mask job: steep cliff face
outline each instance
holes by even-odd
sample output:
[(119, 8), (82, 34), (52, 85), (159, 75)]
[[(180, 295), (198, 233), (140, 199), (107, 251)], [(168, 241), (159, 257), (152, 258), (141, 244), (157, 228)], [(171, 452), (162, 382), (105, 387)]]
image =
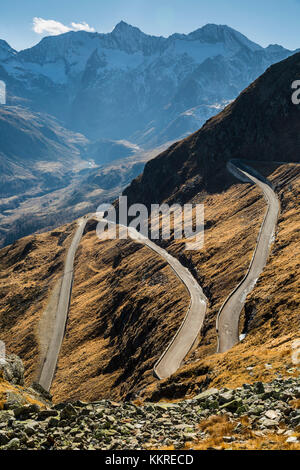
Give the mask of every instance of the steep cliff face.
[[(175, 144), (156, 158), (148, 162), (142, 175), (132, 182), (125, 192), (129, 199), (129, 203), (136, 202), (142, 202), (147, 204), (169, 200), (185, 200), (202, 191), (213, 192), (225, 189), (232, 180), (225, 170), (227, 160), (235, 158), (260, 161), (274, 161), (299, 162), (300, 158), (299, 150), (300, 146), (300, 107), (292, 103), (292, 84), (300, 74), (300, 53), (295, 55), (269, 68), (264, 74), (245, 90), (241, 94), (233, 103), (226, 107), (224, 111), (209, 120), (200, 130), (184, 140)], [(187, 182), (189, 182), (189, 192), (185, 191)]]

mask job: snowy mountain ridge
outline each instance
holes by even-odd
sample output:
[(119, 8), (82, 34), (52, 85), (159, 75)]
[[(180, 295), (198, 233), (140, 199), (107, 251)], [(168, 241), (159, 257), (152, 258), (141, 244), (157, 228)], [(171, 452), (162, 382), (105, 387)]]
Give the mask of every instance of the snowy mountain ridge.
[(209, 24), (189, 34), (173, 34), (167, 38), (147, 35), (138, 28), (121, 21), (111, 33), (70, 32), (57, 36), (45, 37), (34, 47), (18, 52), (14, 51), (5, 41), (0, 41), (0, 79), (7, 81), (8, 104), (25, 104), (35, 111), (43, 111), (58, 117), (65, 125), (94, 139), (123, 139), (150, 146), (163, 143), (157, 137), (175, 120), (179, 118), (178, 133), (175, 138), (179, 138), (200, 127), (203, 122), (198, 113), (185, 113), (190, 109), (205, 106), (214, 113), (214, 105), (231, 100), (270, 65), (294, 53), (275, 44), (264, 48), (228, 26)]
[[(72, 31), (58, 36), (50, 36), (43, 39), (35, 46), (17, 53), (16, 62), (23, 62), (25, 69), (27, 64), (37, 64), (42, 65), (64, 60), (66, 67), (66, 75), (73, 67), (78, 72), (83, 72), (88, 60), (95, 51), (101, 56), (107, 60), (103, 67), (110, 65), (113, 69), (116, 65), (133, 68), (143, 62), (147, 62), (147, 57), (165, 54), (187, 54), (200, 63), (209, 57), (214, 57), (220, 54), (227, 56), (234, 54), (243, 47), (248, 47), (251, 51), (262, 50), (262, 47), (249, 40), (240, 33), (227, 26), (207, 25), (187, 35), (183, 34), (174, 34), (167, 38), (162, 37), (148, 36), (139, 29), (121, 21), (112, 32), (107, 34), (91, 33), (83, 31), (77, 32)], [(129, 55), (137, 54), (136, 60), (120, 61), (116, 64), (116, 56), (112, 51), (119, 51)]]

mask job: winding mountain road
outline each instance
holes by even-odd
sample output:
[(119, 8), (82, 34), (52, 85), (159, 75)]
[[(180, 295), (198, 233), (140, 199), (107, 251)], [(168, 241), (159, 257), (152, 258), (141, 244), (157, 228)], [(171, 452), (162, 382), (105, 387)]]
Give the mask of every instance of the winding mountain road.
[[(261, 188), (267, 202), (267, 210), (258, 237), (254, 254), (246, 276), (225, 301), (219, 312), (217, 319), (218, 353), (226, 352), (239, 342), (239, 320), (242, 309), (247, 296), (254, 287), (257, 280), (266, 265), (280, 209), (280, 205), (277, 197), (268, 181), (261, 177), (252, 169), (237, 161), (228, 162), (228, 168), (231, 173), (244, 182), (251, 182)], [(183, 321), (179, 329), (154, 366), (154, 375), (159, 379), (167, 378), (177, 371), (196, 340), (203, 324), (207, 306), (207, 300), (200, 286), (187, 268), (165, 250), (146, 237), (137, 232), (134, 228), (122, 227), (128, 230), (128, 235), (134, 240), (147, 246), (156, 253), (168, 263), (176, 275), (184, 284), (190, 296), (190, 303)], [(78, 221), (78, 226), (67, 254), (61, 286), (56, 306), (55, 321), (53, 332), (45, 357), (38, 382), (44, 389), (50, 391), (65, 331), (72, 289), (74, 264), (75, 256), (87, 222), (93, 216), (86, 216)], [(96, 217), (99, 222), (103, 221), (97, 213)]]
[(54, 330), (46, 355), (45, 360), (42, 366), (40, 376), (38, 382), (45, 390), (49, 391), (51, 387), (57, 364), (59, 354), (64, 336), (68, 314), (73, 282), (73, 274), (75, 255), (89, 217), (85, 217), (78, 221), (78, 226), (67, 254), (61, 286), (56, 310)]
[(217, 352), (222, 353), (226, 352), (239, 342), (239, 319), (247, 296), (253, 289), (259, 277), (267, 263), (271, 245), (275, 235), (275, 231), (280, 209), (280, 204), (278, 199), (269, 182), (258, 174), (258, 173), (243, 162), (233, 161), (228, 163), (228, 170), (236, 177), (244, 182), (251, 182), (255, 184), (262, 190), (267, 203), (267, 209), (259, 233), (255, 249), (247, 274), (225, 301), (218, 314), (216, 327), (218, 338), (218, 347)]
[[(169, 345), (155, 365), (154, 370), (154, 374), (160, 379), (165, 378), (176, 372), (195, 341), (202, 326), (206, 310), (206, 299), (201, 288), (188, 269), (181, 265), (179, 261), (173, 257), (166, 251), (139, 233), (133, 228), (123, 227), (127, 230), (130, 237), (137, 242), (142, 243), (161, 256), (171, 267), (180, 280), (184, 283), (191, 297), (190, 305), (182, 325)], [(38, 382), (45, 390), (49, 391), (52, 384), (63, 339), (67, 320), (72, 289), (74, 262), (76, 252), (84, 231), (87, 222), (92, 216), (88, 216), (78, 221), (78, 227), (73, 239), (67, 255), (61, 287), (56, 307), (54, 330), (45, 357)], [(95, 217), (100, 221), (99, 216)]]
[(187, 268), (182, 265), (179, 261), (162, 248), (147, 238), (138, 233), (135, 229), (129, 227), (128, 231), (131, 238), (144, 244), (163, 258), (170, 266), (177, 276), (184, 284), (190, 296), (190, 303), (185, 317), (178, 331), (171, 341), (154, 366), (154, 374), (159, 379), (163, 379), (168, 377), (175, 373), (181, 365), (183, 360), (192, 347), (202, 327), (205, 316), (207, 304), (207, 300), (201, 288), (196, 280)]

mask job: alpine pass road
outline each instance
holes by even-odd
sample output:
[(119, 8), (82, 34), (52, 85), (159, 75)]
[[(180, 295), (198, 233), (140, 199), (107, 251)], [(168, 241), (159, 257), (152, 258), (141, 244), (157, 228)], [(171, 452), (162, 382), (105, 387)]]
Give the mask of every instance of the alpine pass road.
[(255, 250), (247, 273), (245, 277), (229, 296), (224, 303), (219, 312), (217, 320), (218, 349), (217, 352), (222, 353), (227, 351), (239, 342), (239, 318), (247, 296), (253, 289), (259, 277), (267, 263), (271, 245), (275, 235), (276, 225), (280, 210), (280, 206), (279, 201), (269, 182), (248, 166), (237, 161), (232, 161), (228, 163), (228, 170), (235, 176), (244, 182), (253, 182), (262, 190), (267, 202), (267, 209), (258, 237)]
[[(133, 228), (123, 226), (123, 229), (128, 230), (128, 235), (134, 240), (147, 246), (162, 257), (170, 266), (178, 277), (185, 285), (190, 295), (190, 303), (185, 317), (178, 331), (170, 343), (154, 366), (154, 374), (159, 379), (164, 379), (176, 372), (181, 365), (183, 360), (192, 347), (202, 327), (205, 316), (207, 304), (207, 300), (201, 288), (188, 269), (183, 266), (177, 259), (170, 255), (167, 251), (156, 244)], [(113, 225), (113, 221), (108, 223)], [(102, 220), (100, 216), (99, 221)]]
[(141, 235), (134, 228), (129, 228), (128, 231), (131, 238), (144, 244), (163, 258), (170, 266), (181, 281), (185, 284), (190, 296), (190, 304), (185, 317), (178, 331), (170, 343), (154, 366), (154, 374), (159, 379), (163, 379), (168, 377), (175, 373), (181, 365), (183, 360), (192, 347), (202, 327), (206, 312), (207, 300), (201, 288), (188, 269), (183, 266), (177, 259), (172, 256), (165, 250), (157, 245), (149, 239)]
[(45, 360), (42, 366), (40, 377), (38, 381), (43, 388), (48, 391), (50, 390), (55, 372), (59, 354), (63, 339), (67, 320), (70, 301), (72, 289), (73, 277), (74, 261), (76, 252), (84, 231), (88, 218), (83, 218), (78, 221), (78, 226), (67, 254), (58, 302), (56, 312), (54, 330), (46, 355)]
[[(239, 320), (242, 309), (247, 296), (254, 287), (267, 262), (272, 241), (274, 237), (280, 206), (276, 195), (268, 182), (261, 177), (252, 169), (236, 161), (228, 162), (228, 170), (238, 178), (245, 182), (252, 182), (262, 189), (267, 202), (267, 209), (257, 241), (255, 251), (246, 276), (225, 301), (219, 312), (217, 320), (218, 352), (226, 352), (239, 342)], [(179, 279), (183, 282), (190, 296), (190, 303), (185, 317), (178, 331), (154, 366), (154, 373), (157, 378), (162, 379), (169, 377), (179, 369), (183, 361), (195, 342), (202, 327), (207, 307), (207, 300), (200, 286), (187, 268), (165, 250), (146, 237), (137, 232), (134, 228), (122, 227), (128, 230), (128, 235), (134, 240), (147, 246), (162, 257), (170, 266)], [(67, 255), (59, 295), (55, 307), (55, 322), (53, 331), (41, 370), (39, 382), (42, 387), (49, 391), (51, 387), (65, 331), (72, 289), (75, 254), (81, 239), (87, 222), (92, 216), (86, 216), (78, 221), (78, 226)], [(102, 222), (106, 221), (97, 214), (95, 218)]]
[[(154, 373), (160, 379), (165, 378), (176, 372), (195, 341), (201, 329), (204, 320), (206, 309), (206, 299), (201, 288), (188, 269), (182, 266), (180, 262), (163, 249), (144, 236), (139, 234), (134, 228), (127, 228), (129, 236), (134, 240), (144, 244), (157, 253), (166, 260), (179, 278), (185, 285), (191, 297), (189, 308), (182, 324), (175, 336), (154, 367)], [(56, 308), (54, 329), (45, 357), (38, 382), (45, 390), (49, 391), (51, 387), (57, 364), (59, 354), (64, 336), (72, 290), (74, 264), (75, 254), (81, 239), (87, 222), (93, 216), (88, 216), (78, 221), (78, 227), (68, 251), (58, 300), (54, 308)], [(95, 215), (99, 222), (99, 215)]]

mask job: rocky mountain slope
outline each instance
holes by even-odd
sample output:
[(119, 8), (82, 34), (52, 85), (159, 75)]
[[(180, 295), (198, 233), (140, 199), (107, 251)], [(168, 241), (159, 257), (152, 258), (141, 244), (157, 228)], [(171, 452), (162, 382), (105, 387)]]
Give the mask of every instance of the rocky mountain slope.
[(256, 383), (252, 386), (246, 385), (235, 390), (221, 389), (211, 389), (189, 400), (174, 404), (169, 403), (147, 404), (140, 406), (133, 403), (117, 403), (107, 399), (89, 403), (80, 400), (72, 403), (62, 403), (42, 409), (37, 403), (20, 406), (16, 403), (9, 405), (6, 401), (6, 409), (0, 412), (0, 450), (32, 449), (37, 450), (161, 450), (165, 449), (170, 450), (238, 450), (250, 449), (263, 450), (299, 450), (299, 392), (299, 379), (291, 378), (284, 380), (277, 379), (268, 384)]
[[(299, 372), (299, 367), (293, 359), (299, 345), (299, 254), (299, 231), (300, 217), (298, 201), (300, 188), (299, 168), (289, 163), (288, 165), (265, 165), (263, 174), (270, 179), (280, 199), (281, 213), (278, 223), (275, 241), (266, 267), (253, 290), (246, 299), (240, 322), (240, 333), (246, 335), (241, 342), (225, 354), (217, 354), (216, 318), (221, 305), (246, 274), (253, 252), (260, 225), (263, 219), (265, 204), (259, 192), (245, 184), (235, 184), (223, 193), (202, 198), (206, 208), (206, 217), (211, 226), (206, 231), (204, 249), (191, 253), (185, 252), (180, 244), (172, 242), (166, 248), (183, 263), (190, 268), (201, 284), (209, 300), (205, 322), (198, 343), (186, 358), (182, 368), (172, 378), (156, 383), (141, 391), (141, 397), (147, 399), (170, 399), (191, 396), (209, 386), (217, 387), (221, 386), (234, 387), (257, 380), (268, 381), (279, 374), (283, 376)], [(262, 172), (262, 164), (256, 164), (255, 168)]]
[[(293, 52), (276, 45), (263, 48), (228, 26), (207, 25), (189, 34), (174, 34), (168, 38), (148, 36), (136, 28), (121, 21), (110, 34), (71, 32), (58, 36), (45, 38), (32, 48), (16, 53), (6, 43), (1, 43), (0, 78), (7, 83), (8, 104), (25, 103), (33, 110), (46, 112), (59, 118), (70, 128), (78, 131), (93, 139), (124, 139), (151, 147), (182, 137), (199, 128), (207, 118), (215, 114), (215, 107), (223, 106), (224, 101), (233, 99), (271, 64), (289, 56)], [(194, 113), (196, 107), (200, 112)]]

